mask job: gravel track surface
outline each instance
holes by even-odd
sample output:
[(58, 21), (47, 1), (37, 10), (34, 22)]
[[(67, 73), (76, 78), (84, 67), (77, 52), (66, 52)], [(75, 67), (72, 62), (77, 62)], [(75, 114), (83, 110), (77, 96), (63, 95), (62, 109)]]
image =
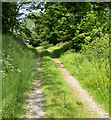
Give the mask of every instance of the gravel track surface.
[(40, 67), (40, 62), (41, 50), (38, 55), (37, 62), (37, 74), (38, 78), (35, 80), (34, 80), (32, 84), (33, 84), (33, 87), (30, 94), (29, 93), (26, 100), (27, 104), (26, 110), (27, 108), (28, 110), (25, 116), (27, 117), (25, 118), (45, 118), (44, 113), (45, 115), (44, 108), (44, 107), (42, 103), (43, 99), (42, 94), (41, 82)]

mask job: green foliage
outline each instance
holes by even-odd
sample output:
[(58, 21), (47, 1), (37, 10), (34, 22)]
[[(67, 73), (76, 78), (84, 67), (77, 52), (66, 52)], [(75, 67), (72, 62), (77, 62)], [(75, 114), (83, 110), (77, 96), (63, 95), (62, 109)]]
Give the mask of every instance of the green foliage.
[(62, 77), (56, 65), (53, 60), (52, 60), (48, 51), (44, 50), (42, 53), (41, 57), (41, 61), (42, 79), (43, 93), (44, 101), (46, 116), (48, 118), (85, 118), (86, 116), (85, 110), (84, 112), (82, 108), (82, 103), (76, 100), (69, 86), (67, 86), (67, 84)]
[(53, 44), (49, 44), (49, 42), (47, 41), (43, 41), (40, 45), (45, 49), (46, 49), (53, 46)]
[[(59, 58), (60, 60), (69, 71), (72, 75), (78, 79), (85, 89), (87, 89), (95, 99), (97, 101), (104, 106), (104, 107), (108, 112), (109, 110), (109, 81), (110, 77), (109, 54), (109, 36), (110, 36), (107, 32), (104, 37), (103, 34), (98, 40), (98, 38), (92, 41), (91, 43), (85, 44), (82, 45), (82, 48), (80, 52), (76, 52), (75, 53), (73, 49), (72, 51), (74, 52), (69, 51), (65, 52), (65, 54), (61, 54), (60, 58)], [(57, 50), (52, 50), (55, 51), (55, 55), (60, 54), (60, 48)], [(90, 37), (88, 37), (84, 39), (90, 39)], [(63, 49), (61, 46), (61, 50)]]
[(104, 106), (104, 107), (108, 112), (109, 110), (109, 68), (107, 60), (106, 61), (102, 61), (101, 59), (101, 63), (97, 58), (93, 58), (93, 60), (89, 61), (84, 55), (77, 53), (78, 54), (74, 53), (70, 53), (63, 55), (60, 59), (61, 61), (69, 71), (72, 75), (78, 79), (85, 89), (87, 89), (95, 99), (97, 101)]
[[(36, 61), (36, 57), (37, 53), (35, 50), (26, 48), (26, 46), (18, 39), (11, 36), (7, 35), (3, 35), (3, 71), (2, 88), (2, 117), (5, 118), (18, 118), (22, 115), (23, 115), (25, 111), (24, 108), (24, 102), (26, 94), (26, 93), (29, 89), (31, 86), (31, 82), (35, 73)], [(16, 41), (14, 40), (16, 39)]]
[[(64, 51), (65, 52), (71, 48), (72, 42), (72, 41), (69, 42), (60, 44), (60, 43), (53, 47), (49, 48), (49, 49), (53, 50), (53, 52), (58, 59), (63, 53), (64, 55)], [(60, 47), (59, 48), (59, 46), (60, 46)], [(62, 46), (62, 47), (61, 48), (61, 46)], [(56, 49), (56, 47), (57, 47), (57, 48)]]
[(2, 5), (2, 32), (5, 33), (9, 32), (13, 32), (14, 27), (17, 26), (17, 19), (16, 18), (18, 14), (18, 10), (19, 10), (17, 6), (17, 2), (3, 2)]
[(82, 45), (82, 50), (81, 51), (83, 55), (84, 53), (85, 57), (86, 55), (88, 59), (91, 60), (94, 58), (92, 57), (100, 59), (104, 61), (108, 60), (109, 56), (109, 47), (110, 49), (109, 45), (109, 41), (110, 37), (109, 39), (110, 36), (107, 32), (104, 36), (102, 35), (99, 39), (98, 37), (90, 43), (87, 45), (83, 44), (85, 45)]
[(106, 39), (106, 37), (103, 38), (103, 36), (107, 36), (108, 38), (108, 35), (107, 35), (109, 31), (110, 27), (109, 29), (109, 17), (108, 13), (107, 13), (103, 10), (100, 14), (100, 11), (98, 14), (98, 11), (94, 11), (92, 8), (92, 10), (87, 12), (85, 16), (83, 16), (83, 20), (82, 18), (80, 24), (78, 24), (77, 29), (75, 34), (76, 36), (72, 39), (73, 41), (74, 46), (72, 47), (78, 51), (79, 50), (84, 46), (86, 46), (90, 44), (90, 43), (94, 43), (94, 42), (102, 39)]
[(31, 43), (33, 46), (37, 46), (44, 41), (48, 41), (50, 43), (48, 44), (53, 44), (55, 45), (60, 42), (69, 41), (73, 41), (73, 48), (77, 51), (78, 51), (82, 48), (82, 44), (87, 44), (91, 42), (95, 39), (100, 36), (99, 34), (100, 32), (104, 33), (110, 29), (108, 22), (109, 22), (109, 16), (107, 12), (109, 10), (109, 3), (104, 3), (106, 4), (100, 3), (81, 3), (75, 2), (69, 3), (65, 2), (61, 3), (61, 2), (52, 3), (45, 2), (47, 3), (41, 2), (37, 4), (39, 5), (29, 2), (25, 2), (17, 4), (16, 2), (10, 3), (4, 2), (2, 7), (3, 9), (3, 32), (11, 31), (15, 28), (17, 28), (19, 22), (18, 21), (16, 17), (21, 14), (18, 13), (19, 9), (26, 7), (27, 10), (30, 11), (33, 9), (38, 9), (40, 10), (39, 14), (38, 12), (31, 13), (26, 17), (21, 26), (19, 26), (19, 33), (24, 37), (29, 40), (30, 38)]
[[(86, 89), (90, 91), (99, 102), (104, 105), (104, 106), (108, 111), (108, 99), (109, 77), (109, 65), (108, 61), (109, 56), (108, 51), (109, 53), (109, 46), (108, 41), (110, 37), (110, 13), (106, 12), (110, 10), (109, 7), (110, 3), (81, 3), (75, 2), (71, 3), (63, 2), (55, 2), (39, 3), (37, 7), (33, 3), (27, 2), (29, 3), (22, 3), (18, 5), (16, 2), (3, 2), (2, 7), (2, 29), (3, 33), (12, 32), (15, 28), (17, 31), (17, 35), (19, 32), (19, 38), (25, 40), (30, 40), (30, 44), (36, 47), (40, 45), (44, 48), (47, 48), (62, 42), (69, 42), (61, 48), (59, 46), (55, 46), (60, 48), (53, 51), (56, 57), (60, 57), (60, 59), (69, 71), (75, 76), (76, 76)], [(3, 36), (3, 108), (3, 117), (5, 118), (14, 117), (18, 117), (23, 111), (22, 107), (24, 99), (24, 94), (27, 90), (31, 82), (32, 76), (32, 72), (35, 67), (35, 54), (31, 51), (36, 51), (34, 50), (29, 51), (22, 43), (15, 38), (15, 39), (9, 36)], [(30, 15), (24, 20), (22, 25), (18, 27), (19, 23), (16, 17), (19, 15), (18, 11), (23, 4), (28, 4), (30, 7), (26, 10), (31, 10), (36, 8), (41, 10), (40, 14), (36, 12)], [(51, 70), (52, 72), (49, 76), (53, 80), (54, 73), (56, 73), (57, 69), (50, 58), (48, 53), (45, 52), (42, 59), (44, 75), (47, 78), (45, 74)], [(70, 112), (66, 113), (66, 107), (65, 102), (61, 103), (60, 108), (53, 106), (51, 107), (52, 113), (50, 110), (50, 115), (53, 116), (58, 117), (58, 114), (66, 117), (73, 116)], [(61, 112), (61, 108), (65, 109), (64, 110), (64, 116)], [(52, 81), (44, 81), (45, 84), (48, 84)], [(67, 51), (72, 48), (73, 53)], [(62, 97), (62, 93), (59, 98), (63, 101)], [(62, 91), (57, 91), (56, 97), (58, 96), (57, 94)], [(55, 112), (55, 111), (59, 110), (60, 114)], [(43, 57), (46, 53), (48, 57)], [(63, 54), (66, 50), (68, 53)], [(44, 64), (47, 64), (47, 68), (46, 68)], [(51, 63), (53, 66), (49, 67)], [(50, 91), (46, 92), (50, 94)], [(54, 81), (55, 83), (59, 81)], [(54, 68), (54, 72), (52, 68)]]
[(34, 29), (33, 30), (35, 35), (37, 39), (33, 39), (36, 41), (40, 40), (41, 42), (46, 41), (50, 42), (49, 43), (49, 44), (53, 44), (55, 45), (60, 42), (69, 41), (73, 41), (73, 45), (72, 48), (73, 48), (77, 51), (78, 51), (82, 48), (82, 44), (87, 44), (91, 42), (96, 38), (98, 37), (100, 32), (105, 33), (109, 28), (108, 26), (109, 16), (106, 10), (104, 9), (109, 6), (108, 5), (106, 2), (104, 6), (102, 3), (61, 3), (57, 2), (59, 3), (45, 3), (45, 5), (41, 3), (39, 6), (40, 7), (44, 6), (44, 10), (46, 10), (42, 13), (34, 13), (29, 15), (28, 18), (32, 19), (34, 21), (35, 25)]

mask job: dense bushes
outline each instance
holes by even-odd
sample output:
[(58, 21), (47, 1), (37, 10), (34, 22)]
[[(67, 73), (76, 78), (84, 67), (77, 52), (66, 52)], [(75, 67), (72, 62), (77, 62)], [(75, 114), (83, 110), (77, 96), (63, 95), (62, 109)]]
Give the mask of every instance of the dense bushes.
[[(109, 13), (108, 13), (105, 11), (103, 11), (99, 13), (96, 10), (95, 12), (92, 8), (92, 10), (87, 12), (86, 15), (85, 14), (78, 25), (77, 23), (77, 28), (75, 33), (75, 37), (72, 39), (74, 46), (73, 48), (77, 50), (75, 51), (79, 51), (83, 46), (86, 46), (93, 43), (93, 45), (95, 41), (96, 43), (99, 39), (101, 42), (101, 39), (108, 39), (106, 38), (110, 36), (108, 35), (109, 33), (110, 28), (109, 25)], [(98, 42), (98, 49), (100, 45), (99, 44)]]
[(44, 12), (40, 13), (37, 13), (37, 12), (29, 14), (28, 19), (31, 19), (35, 24), (35, 25), (32, 29), (32, 33), (30, 37), (35, 39), (33, 40), (36, 41), (40, 40), (45, 45), (44, 43), (47, 42), (50, 44), (56, 45), (57, 44), (61, 42), (71, 41), (73, 42), (73, 46), (72, 47), (77, 51), (78, 51), (82, 48), (82, 44), (88, 44), (94, 40), (98, 37), (99, 37), (108, 30), (110, 29), (109, 24), (109, 14), (106, 10), (105, 8), (107, 8), (107, 10), (110, 10), (109, 8), (109, 4), (107, 3), (103, 4), (103, 3), (66, 3), (62, 2), (64, 3), (57, 2), (59, 3), (54, 3), (50, 2), (52, 3), (39, 3), (38, 7), (39, 9), (44, 8)]
[[(106, 11), (100, 12), (98, 12), (94, 10), (91, 10), (86, 13), (77, 25), (77, 30), (76, 28), (75, 36), (73, 37), (71, 46), (72, 50), (69, 50), (66, 52), (64, 51), (61, 55), (61, 52), (63, 48), (66, 48), (64, 46), (58, 49), (59, 50), (54, 50), (55, 55), (58, 57), (59, 56), (61, 61), (65, 66), (82, 84), (87, 90), (91, 92), (95, 99), (105, 106), (108, 112), (109, 110), (109, 80), (110, 76), (109, 63), (109, 51), (110, 47), (109, 44), (110, 36), (109, 13), (105, 12)], [(65, 54), (63, 54), (64, 52), (65, 52)]]
[(64, 54), (61, 54), (60, 61), (61, 59), (61, 61), (69, 71), (73, 75), (77, 78), (86, 89), (91, 92), (91, 93), (94, 97), (100, 103), (109, 111), (109, 80), (110, 76), (109, 59), (109, 34), (107, 33), (103, 35), (105, 36), (101, 36), (99, 39), (97, 38), (87, 45), (88, 44), (83, 44), (81, 49), (80, 52), (74, 52), (68, 51)]
[[(58, 57), (60, 57), (61, 55), (64, 54), (64, 52), (65, 52), (70, 49), (72, 45), (72, 41), (66, 43), (62, 43), (62, 44), (59, 43), (59, 44), (55, 45), (58, 46), (59, 48), (56, 49), (54, 49), (53, 53), (55, 54), (56, 57), (58, 58)], [(61, 45), (63, 46), (61, 47)], [(60, 48), (59, 45), (60, 45)], [(53, 47), (52, 47), (53, 48)], [(50, 48), (51, 49), (51, 48)], [(53, 50), (53, 49), (52, 50)]]

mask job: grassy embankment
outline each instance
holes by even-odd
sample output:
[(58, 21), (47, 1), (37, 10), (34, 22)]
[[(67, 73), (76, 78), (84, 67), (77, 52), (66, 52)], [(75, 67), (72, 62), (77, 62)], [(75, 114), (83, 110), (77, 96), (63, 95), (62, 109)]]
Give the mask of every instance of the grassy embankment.
[(3, 35), (3, 54), (2, 52), (3, 60), (3, 71), (2, 88), (2, 117), (5, 118), (18, 118), (22, 115), (25, 113), (24, 104), (25, 96), (31, 86), (31, 82), (34, 78), (36, 65), (37, 51), (33, 49), (29, 49), (18, 39), (8, 35)]
[(108, 35), (104, 36), (104, 39), (101, 39), (97, 41), (95, 41), (88, 45), (84, 45), (82, 50), (79, 52), (71, 52), (71, 50), (68, 51), (63, 54), (63, 51), (67, 51), (64, 49), (68, 47), (66, 47), (69, 43), (64, 46), (62, 46), (58, 48), (55, 46), (48, 49), (50, 49), (54, 52), (55, 56), (59, 58), (59, 59), (73, 76), (78, 79), (81, 84), (82, 84), (85, 89), (89, 91), (96, 101), (103, 105), (105, 109), (109, 112), (109, 74), (110, 76), (109, 69), (109, 48)]
[(48, 118), (85, 118), (86, 116), (85, 111), (83, 111), (82, 107), (82, 103), (76, 100), (74, 97), (73, 93), (72, 93), (70, 88), (64, 80), (56, 65), (50, 56), (49, 52), (47, 50), (43, 50), (41, 57), (41, 62), (42, 78), (43, 82), (42, 80), (43, 91), (44, 101), (46, 116)]

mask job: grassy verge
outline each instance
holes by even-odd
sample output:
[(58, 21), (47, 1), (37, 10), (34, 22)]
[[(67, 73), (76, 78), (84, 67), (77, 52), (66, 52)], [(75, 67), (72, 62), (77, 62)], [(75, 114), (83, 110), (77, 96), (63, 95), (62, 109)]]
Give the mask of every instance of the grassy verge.
[(18, 39), (8, 35), (3, 35), (3, 54), (2, 52), (3, 60), (3, 71), (2, 88), (2, 117), (5, 118), (18, 118), (22, 115), (25, 113), (24, 106), (25, 95), (26, 93), (29, 89), (31, 84), (31, 80), (33, 79), (35, 73), (36, 63), (37, 51), (32, 48), (29, 49)]
[(45, 107), (46, 117), (51, 118), (85, 118), (86, 116), (86, 115), (82, 108), (82, 103), (78, 102), (80, 101), (75, 100), (73, 93), (72, 93), (70, 88), (64, 80), (59, 71), (56, 65), (53, 60), (52, 60), (48, 51), (44, 50), (42, 53), (41, 61), (42, 79), (43, 80), (42, 83), (43, 88), (44, 102)]
[(48, 48), (51, 50), (52, 50), (56, 57), (58, 58), (62, 55), (65, 53), (63, 52), (65, 52), (69, 49), (70, 49), (72, 42), (70, 41), (71, 42), (60, 43), (55, 46)]
[[(104, 44), (104, 46), (102, 42), (102, 49), (104, 49), (103, 47), (105, 46), (105, 51), (98, 54), (98, 48), (94, 48), (90, 46), (89, 45), (86, 51), (79, 53), (81, 52), (74, 52), (68, 51), (63, 54), (59, 57), (59, 59), (73, 76), (76, 77), (86, 90), (88, 90), (97, 102), (98, 102), (102, 105), (103, 105), (105, 109), (109, 112), (109, 77), (110, 73), (109, 68), (108, 51), (108, 47), (107, 46), (107, 50), (105, 45), (108, 44), (109, 43)], [(55, 56), (59, 56), (57, 55), (60, 54), (57, 49), (53, 47), (53, 49), (52, 49), (55, 54)], [(63, 49), (63, 46), (60, 48)], [(104, 54), (103, 56), (100, 54)]]
[(106, 69), (104, 65), (104, 63), (101, 68), (100, 70), (99, 65), (100, 64), (97, 60), (93, 61), (88, 61), (88, 59), (82, 55), (78, 53), (73, 53), (69, 52), (71, 53), (65, 54), (62, 56), (61, 55), (60, 61), (62, 62), (72, 75), (78, 79), (85, 89), (86, 89), (94, 96), (95, 100), (99, 102), (99, 103), (103, 105), (106, 110), (109, 111), (109, 78), (107, 76), (108, 72), (107, 74)]

